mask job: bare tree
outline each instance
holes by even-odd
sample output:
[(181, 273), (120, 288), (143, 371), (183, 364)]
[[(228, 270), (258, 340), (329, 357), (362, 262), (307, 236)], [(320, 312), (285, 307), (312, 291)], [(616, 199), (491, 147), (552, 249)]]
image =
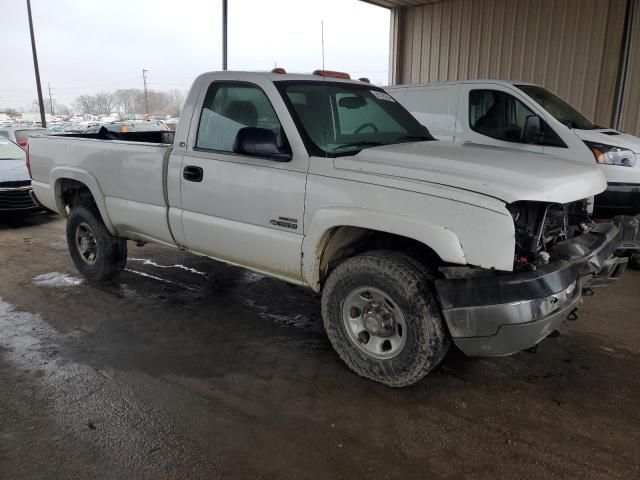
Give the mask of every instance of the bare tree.
[[(117, 110), (121, 115), (130, 114), (142, 114), (146, 111), (144, 92), (140, 89), (119, 89), (114, 92), (103, 92), (93, 95), (82, 95), (76, 98), (73, 104), (73, 108), (84, 114), (107, 115)], [(147, 95), (149, 107), (149, 113), (155, 115), (162, 115), (179, 116), (186, 94), (176, 88), (168, 92), (153, 90), (148, 90)], [(36, 101), (34, 108), (38, 107)]]
[(77, 97), (73, 104), (74, 108), (81, 112), (83, 115), (92, 114), (92, 115), (96, 114), (96, 107), (95, 98), (90, 95), (82, 95)]
[(137, 112), (137, 108), (136, 108), (138, 99), (143, 96), (143, 92), (139, 89), (119, 89), (114, 92), (113, 97), (119, 112), (123, 114), (133, 114)]
[(95, 108), (97, 114), (109, 115), (111, 113), (115, 106), (114, 98), (112, 94), (108, 92), (100, 92), (94, 96)]
[(173, 117), (179, 117), (185, 98), (185, 93), (177, 89), (173, 89), (168, 92), (168, 99), (169, 103), (168, 106), (169, 112), (167, 113)]
[(55, 105), (56, 113), (61, 116), (66, 117), (71, 115), (70, 109), (65, 105), (61, 104), (57, 104)]

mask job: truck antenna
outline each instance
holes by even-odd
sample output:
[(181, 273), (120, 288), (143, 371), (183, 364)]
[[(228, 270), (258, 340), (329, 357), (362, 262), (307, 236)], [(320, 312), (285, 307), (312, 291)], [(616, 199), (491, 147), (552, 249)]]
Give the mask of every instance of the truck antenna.
[(321, 39), (322, 59), (322, 68), (324, 71), (325, 67), (325, 63), (324, 44), (324, 23), (322, 19), (321, 21)]

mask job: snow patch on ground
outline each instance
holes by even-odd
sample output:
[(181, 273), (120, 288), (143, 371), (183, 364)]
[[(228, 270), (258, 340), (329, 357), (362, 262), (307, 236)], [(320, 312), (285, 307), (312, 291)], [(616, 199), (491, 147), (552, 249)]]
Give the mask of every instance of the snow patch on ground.
[(265, 278), (264, 276), (258, 273), (248, 270), (246, 270), (243, 274), (244, 283), (248, 284), (252, 284), (260, 281)]
[(198, 275), (205, 277), (209, 277), (207, 273), (200, 271), (196, 269), (179, 264), (169, 265), (162, 265), (155, 262), (151, 260), (142, 258), (133, 258), (129, 257), (127, 261), (142, 262), (143, 265), (147, 265), (152, 266), (157, 268), (166, 269), (170, 268), (179, 269)]
[(32, 279), (33, 283), (40, 286), (53, 287), (68, 287), (77, 286), (85, 282), (81, 279), (64, 273), (56, 272), (51, 272), (43, 274), (37, 276)]

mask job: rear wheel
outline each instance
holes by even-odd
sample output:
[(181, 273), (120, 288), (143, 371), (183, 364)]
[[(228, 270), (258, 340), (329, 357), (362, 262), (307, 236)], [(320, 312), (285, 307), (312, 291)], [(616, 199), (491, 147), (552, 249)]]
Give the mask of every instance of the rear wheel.
[(332, 272), (325, 285), (322, 298), (322, 312), (326, 332), (335, 350), (346, 364), (357, 374), (392, 387), (399, 387), (413, 384), (421, 379), (440, 363), (449, 348), (451, 341), (436, 301), (431, 277), (426, 273), (424, 267), (408, 256), (394, 252), (380, 251), (363, 254), (345, 261)]
[(66, 234), (69, 251), (73, 262), (80, 273), (89, 280), (95, 282), (103, 282), (115, 278), (124, 268), (126, 264), (127, 254), (126, 240), (110, 234), (103, 222), (96, 208), (84, 205), (80, 205), (72, 207), (67, 221)]

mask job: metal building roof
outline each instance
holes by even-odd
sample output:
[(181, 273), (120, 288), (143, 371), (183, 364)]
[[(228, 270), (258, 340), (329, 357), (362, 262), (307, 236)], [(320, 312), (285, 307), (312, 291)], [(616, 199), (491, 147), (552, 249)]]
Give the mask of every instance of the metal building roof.
[(442, 0), (361, 0), (361, 1), (383, 7), (387, 8), (406, 7), (412, 7), (424, 5), (441, 1)]

